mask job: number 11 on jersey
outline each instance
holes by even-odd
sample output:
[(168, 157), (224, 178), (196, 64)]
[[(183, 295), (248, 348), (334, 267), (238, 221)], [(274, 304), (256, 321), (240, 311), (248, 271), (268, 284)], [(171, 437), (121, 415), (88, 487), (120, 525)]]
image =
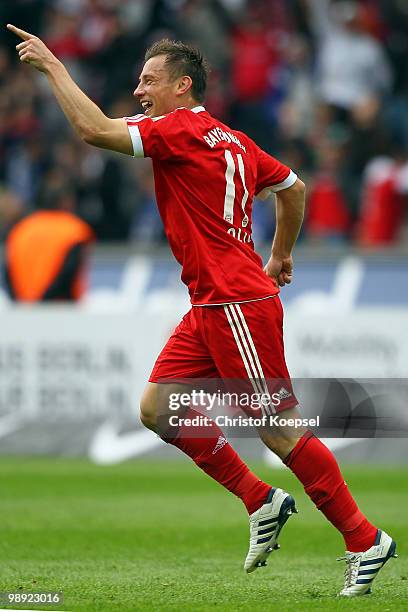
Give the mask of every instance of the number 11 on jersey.
[[(224, 219), (233, 225), (234, 219), (234, 208), (236, 197), (235, 177), (237, 168), (235, 160), (232, 153), (229, 149), (225, 149), (225, 157), (227, 166), (225, 175), (226, 179), (226, 188), (224, 204)], [(245, 170), (243, 158), (241, 154), (237, 154), (238, 169), (243, 189), (243, 196), (240, 207), (242, 209), (243, 217), (241, 223), (242, 227), (247, 227), (249, 220), (247, 215), (245, 212), (245, 208), (249, 195), (246, 185), (245, 178)]]

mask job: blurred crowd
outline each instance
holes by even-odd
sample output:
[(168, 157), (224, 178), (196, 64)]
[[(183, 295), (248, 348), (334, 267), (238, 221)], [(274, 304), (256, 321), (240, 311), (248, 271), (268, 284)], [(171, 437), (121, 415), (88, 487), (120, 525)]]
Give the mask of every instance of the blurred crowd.
[[(156, 210), (150, 161), (140, 161), (90, 147), (76, 138), (50, 93), (45, 77), (30, 67), (19, 63), (15, 50), (16, 38), (3, 27), (8, 21), (41, 37), (64, 63), (75, 80), (110, 117), (130, 116), (141, 111), (133, 94), (147, 45), (164, 36), (196, 43), (206, 55), (212, 67), (206, 109), (233, 127), (247, 132), (262, 147), (292, 167), (308, 185), (307, 215), (302, 240), (310, 242), (350, 242), (362, 245), (398, 244), (402, 239), (408, 191), (408, 6), (407, 0), (362, 0), (358, 2), (329, 0), (1, 0), (0, 9), (0, 241), (20, 217), (46, 205), (78, 213), (93, 229), (99, 241), (163, 242), (163, 230)], [(254, 234), (257, 241), (270, 240), (274, 230), (273, 207), (259, 203), (254, 206)]]

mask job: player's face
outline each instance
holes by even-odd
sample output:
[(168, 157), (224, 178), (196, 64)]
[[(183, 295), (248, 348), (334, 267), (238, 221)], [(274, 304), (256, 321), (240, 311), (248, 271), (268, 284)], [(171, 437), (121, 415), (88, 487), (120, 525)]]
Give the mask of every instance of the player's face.
[(166, 56), (162, 55), (149, 59), (145, 64), (141, 73), (138, 86), (133, 95), (138, 98), (143, 108), (145, 115), (151, 117), (155, 117), (163, 115), (173, 111), (181, 105), (179, 96), (177, 95), (178, 89), (178, 81), (171, 80), (168, 70), (165, 64)]

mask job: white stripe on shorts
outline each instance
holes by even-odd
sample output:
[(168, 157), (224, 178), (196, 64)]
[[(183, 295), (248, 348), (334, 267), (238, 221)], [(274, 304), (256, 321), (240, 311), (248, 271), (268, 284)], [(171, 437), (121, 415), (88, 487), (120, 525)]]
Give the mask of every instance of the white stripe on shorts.
[[(268, 389), (263, 372), (259, 357), (257, 352), (245, 318), (239, 305), (235, 304), (229, 304), (224, 306), (225, 312), (233, 333), (234, 338), (243, 361), (247, 373), (256, 394), (264, 395), (266, 394), (270, 395)], [(272, 404), (266, 405), (262, 403), (261, 408), (262, 414), (266, 416), (276, 412)]]
[[(239, 304), (232, 304), (238, 313), (240, 320), (237, 324), (242, 326), (242, 330), (245, 332), (256, 363), (259, 380), (259, 384), (263, 389), (263, 393), (270, 395), (269, 391), (258, 354), (251, 334), (241, 308)], [(271, 409), (269, 406), (266, 411), (270, 413)], [(275, 412), (274, 408), (271, 412)]]
[(233, 334), (235, 340), (243, 361), (246, 370), (249, 378), (256, 393), (262, 393), (262, 389), (259, 385), (257, 378), (258, 378), (252, 358), (248, 361), (247, 354), (242, 344), (235, 324), (230, 311), (231, 305), (225, 305), (224, 308), (227, 318), (232, 330)]

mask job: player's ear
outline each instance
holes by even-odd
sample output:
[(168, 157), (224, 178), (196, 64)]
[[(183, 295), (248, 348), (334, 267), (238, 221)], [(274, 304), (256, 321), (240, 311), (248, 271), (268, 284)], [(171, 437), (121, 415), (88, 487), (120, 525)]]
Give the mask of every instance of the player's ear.
[(184, 76), (179, 79), (177, 89), (177, 95), (183, 95), (185, 94), (191, 89), (192, 85), (192, 80), (190, 76)]

